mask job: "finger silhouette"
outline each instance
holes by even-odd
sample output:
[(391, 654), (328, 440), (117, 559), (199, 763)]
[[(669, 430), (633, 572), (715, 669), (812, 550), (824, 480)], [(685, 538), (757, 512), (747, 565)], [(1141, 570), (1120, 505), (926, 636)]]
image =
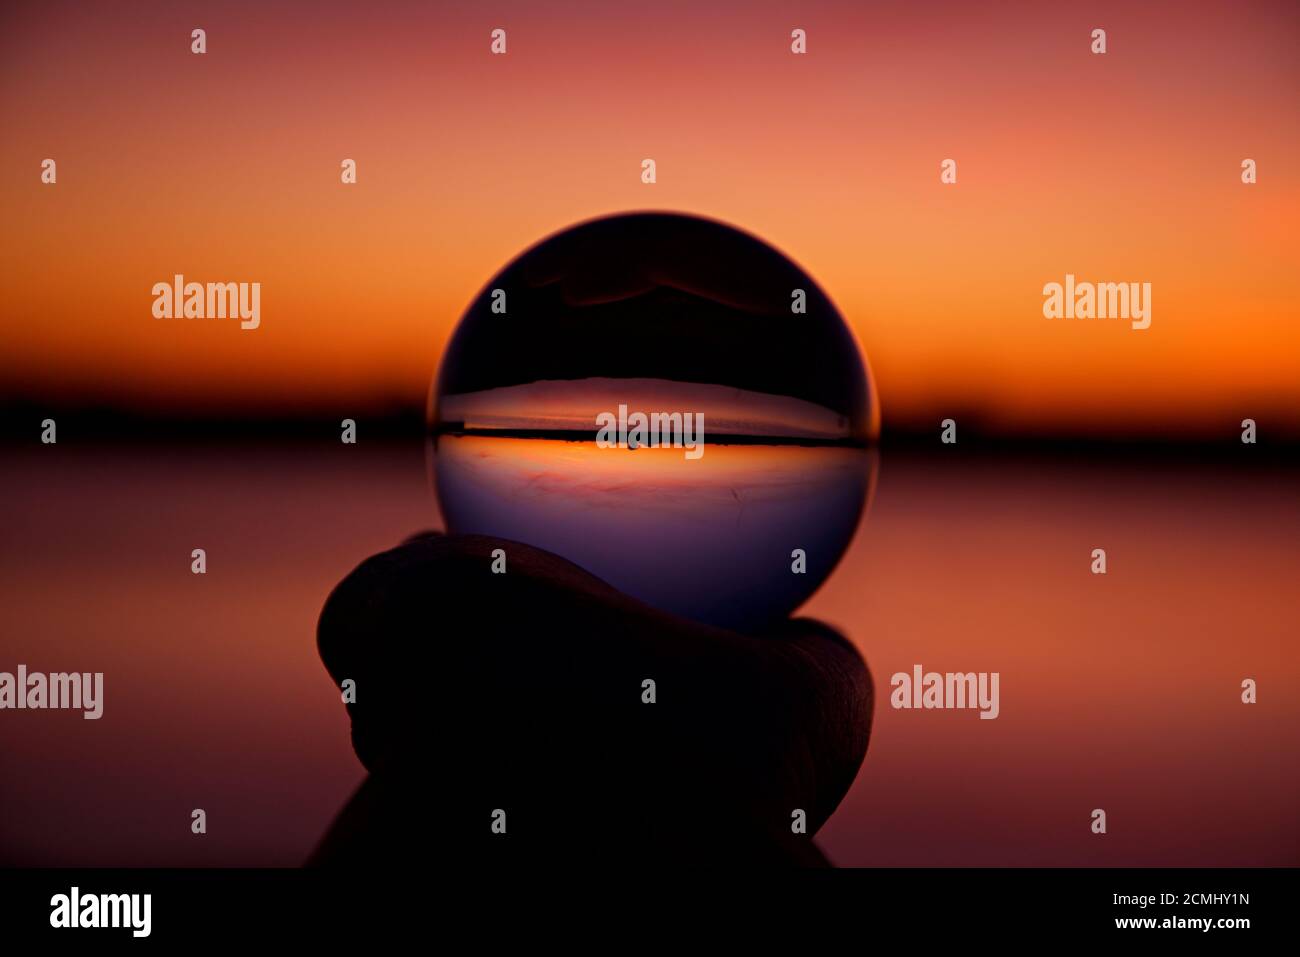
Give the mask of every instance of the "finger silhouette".
[[(320, 655), (335, 682), (355, 681), (356, 701), (349, 705), (354, 748), (371, 775), (322, 841), (312, 863), (382, 860), (418, 853), (422, 843), (465, 862), (552, 858), (734, 863), (748, 861), (812, 864), (825, 862), (810, 840), (844, 796), (865, 755), (874, 693), (866, 664), (850, 643), (824, 624), (802, 618), (783, 622), (761, 635), (740, 634), (668, 615), (631, 598), (558, 556), (523, 544), (479, 537), (424, 534), (363, 562), (333, 590), (317, 626)], [(505, 574), (492, 573), (493, 549), (505, 549)]]

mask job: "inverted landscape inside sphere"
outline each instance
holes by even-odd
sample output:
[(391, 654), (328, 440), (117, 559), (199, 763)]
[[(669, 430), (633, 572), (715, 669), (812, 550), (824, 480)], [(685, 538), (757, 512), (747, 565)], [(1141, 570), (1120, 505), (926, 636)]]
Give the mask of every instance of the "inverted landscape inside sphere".
[[(671, 612), (730, 627), (757, 629), (793, 611), (829, 575), (855, 530), (872, 485), (879, 417), (874, 391), (854, 338), (829, 299), (797, 265), (754, 237), (710, 220), (673, 214), (636, 213), (583, 223), (541, 242), (507, 265), (470, 304), (446, 351), (430, 402), (435, 484), (448, 530), (526, 542), (562, 555), (644, 601)], [(667, 434), (637, 432), (637, 422), (666, 427)]]

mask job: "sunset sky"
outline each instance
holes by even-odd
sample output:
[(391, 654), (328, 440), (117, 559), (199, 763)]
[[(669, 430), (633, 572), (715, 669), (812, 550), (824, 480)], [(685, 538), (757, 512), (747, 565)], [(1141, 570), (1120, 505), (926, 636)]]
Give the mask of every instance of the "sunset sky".
[[(422, 405), (448, 333), (481, 285), (528, 245), (581, 219), (646, 207), (708, 215), (756, 234), (789, 255), (817, 280), (849, 320), (877, 379), (886, 430), (963, 414), (1006, 431), (1231, 435), (1243, 416), (1260, 419), (1262, 435), (1300, 435), (1299, 177), (1297, 173), (1300, 11), (1294, 3), (1099, 3), (1067, 10), (1054, 4), (864, 3), (624, 4), (394, 4), (382, 10), (348, 4), (154, 3), (134, 6), (10, 3), (0, 15), (0, 194), (1, 398), (179, 413), (257, 414)], [(261, 328), (242, 332), (235, 321), (154, 320), (150, 287), (180, 272), (189, 280), (261, 282)], [(1045, 320), (1042, 287), (1069, 272), (1083, 280), (1152, 283), (1152, 328), (1134, 332), (1125, 321)], [(507, 29), (508, 54), (491, 55), (489, 32)], [(807, 30), (808, 55), (790, 53), (790, 30)], [(957, 160), (958, 184), (940, 184), (940, 161)], [(1108, 53), (1090, 53), (1090, 31), (1107, 29)], [(339, 183), (342, 159), (357, 160), (358, 183)], [(57, 185), (41, 184), (41, 160), (57, 160)], [(1241, 184), (1242, 159), (1258, 162), (1258, 184)], [(207, 54), (189, 52), (193, 28), (207, 30)], [(657, 184), (640, 182), (642, 159), (657, 161)]]

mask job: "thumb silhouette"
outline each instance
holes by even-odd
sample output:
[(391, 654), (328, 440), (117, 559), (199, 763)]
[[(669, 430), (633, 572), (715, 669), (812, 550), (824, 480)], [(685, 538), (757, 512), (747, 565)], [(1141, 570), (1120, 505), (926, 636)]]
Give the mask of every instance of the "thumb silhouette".
[[(845, 795), (866, 753), (874, 692), (867, 666), (852, 645), (829, 627), (808, 619), (785, 620), (762, 634), (740, 634), (669, 615), (641, 603), (556, 555), (522, 544), (478, 537), (426, 533), (365, 561), (337, 585), (325, 603), (318, 626), (318, 651), (335, 684), (354, 680), (357, 700), (348, 706), (355, 752), (371, 774), (335, 821), (308, 863), (318, 865), (390, 862), (430, 854), (454, 863), (567, 862), (814, 865), (827, 863), (811, 839)], [(506, 573), (492, 573), (492, 550), (506, 551)]]

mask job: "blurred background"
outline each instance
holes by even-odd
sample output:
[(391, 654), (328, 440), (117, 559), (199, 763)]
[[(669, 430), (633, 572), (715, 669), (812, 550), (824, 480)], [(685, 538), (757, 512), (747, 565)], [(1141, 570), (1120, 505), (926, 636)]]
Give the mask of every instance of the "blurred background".
[[(837, 864), (1300, 864), (1300, 657), (1295, 650), (1300, 418), (1299, 174), (1300, 12), (1292, 2), (1040, 3), (428, 4), (140, 2), (127, 10), (72, 3), (7, 3), (0, 14), (0, 381), (1, 669), (105, 671), (105, 718), (29, 710), (0, 715), (0, 861), (39, 864), (298, 864), (361, 777), (337, 694), (315, 655), (314, 623), (328, 589), (364, 557), (440, 520), (427, 482), (422, 420), (429, 385), (456, 319), (487, 280), (524, 248), (577, 220), (652, 207), (711, 216), (756, 234), (802, 265), (841, 309), (869, 360), (881, 399), (884, 453), (874, 507), (837, 572), (804, 609), (850, 635), (877, 675), (876, 732), (857, 784), (819, 839)], [(1002, 717), (888, 709), (888, 676), (918, 663), (928, 670), (1001, 671)], [(152, 285), (180, 273), (189, 280), (261, 282), (262, 327), (242, 332), (234, 320), (154, 320)], [(1081, 280), (1152, 283), (1152, 325), (1042, 318), (1042, 286), (1069, 273)], [(958, 420), (958, 446), (938, 445), (939, 419)], [(1108, 549), (1109, 575), (1089, 574), (1092, 548)], [(190, 835), (194, 807), (208, 809), (209, 835)], [(189, 573), (193, 547), (208, 549), (208, 575)], [(1259, 681), (1259, 705), (1239, 703), (1243, 678)], [(340, 419), (358, 421), (358, 445), (339, 443)], [(507, 29), (508, 54), (489, 54), (489, 31)], [(1112, 822), (1104, 839), (1087, 830), (1097, 806)], [(42, 419), (58, 421), (58, 445), (40, 444)], [(789, 53), (793, 28), (807, 30), (808, 54)], [(957, 185), (938, 182), (945, 158), (958, 161)], [(57, 185), (40, 183), (42, 159), (57, 160)], [(1240, 443), (1246, 417), (1258, 421), (1258, 445)], [(192, 29), (207, 31), (207, 54), (190, 53)], [(339, 183), (344, 158), (357, 161), (357, 184)], [(1241, 184), (1244, 158), (1258, 163), (1258, 184)], [(1096, 27), (1107, 30), (1108, 53), (1089, 52)], [(642, 159), (657, 161), (657, 183), (641, 184)]]

